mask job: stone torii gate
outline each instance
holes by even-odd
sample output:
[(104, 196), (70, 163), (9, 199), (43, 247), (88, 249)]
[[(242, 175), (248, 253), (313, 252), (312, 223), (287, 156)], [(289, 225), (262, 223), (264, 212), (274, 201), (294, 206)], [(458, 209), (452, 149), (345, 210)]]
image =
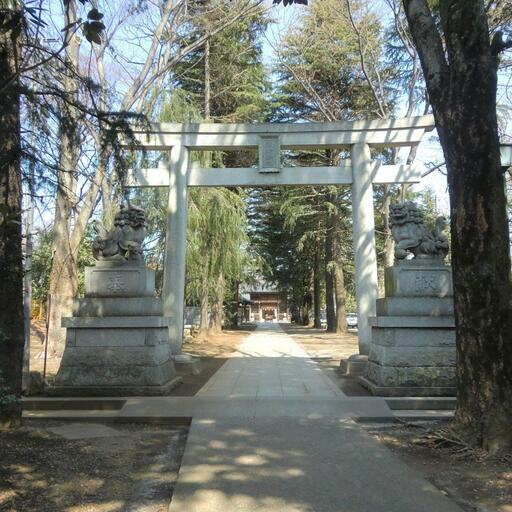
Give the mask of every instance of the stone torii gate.
[[(170, 331), (170, 339), (174, 354), (181, 351), (183, 327), (187, 215), (187, 187), (313, 185), (351, 185), (352, 196), (353, 228), (355, 259), (355, 275), (360, 354), (368, 355), (371, 338), (371, 329), (367, 318), (374, 315), (378, 289), (373, 197), (373, 184), (411, 184), (420, 181), (422, 165), (384, 165), (371, 158), (371, 148), (414, 146), (419, 144), (423, 135), (434, 128), (433, 116), (421, 116), (401, 119), (347, 122), (280, 124), (177, 124), (162, 123), (133, 129), (140, 149), (169, 152), (168, 162), (159, 168), (134, 170), (128, 177), (126, 187), (168, 187), (168, 212), (163, 293), (164, 315), (174, 319)], [(240, 149), (259, 149), (259, 166), (252, 168), (202, 168), (189, 160), (189, 151), (239, 150)], [(350, 149), (351, 159), (343, 160), (339, 167), (281, 167), (281, 149)]]

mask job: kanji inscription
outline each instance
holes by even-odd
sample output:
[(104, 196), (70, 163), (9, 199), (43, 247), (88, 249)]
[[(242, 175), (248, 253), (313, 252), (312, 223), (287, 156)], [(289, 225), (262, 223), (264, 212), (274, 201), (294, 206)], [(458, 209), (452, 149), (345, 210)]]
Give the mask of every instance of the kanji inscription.
[(126, 291), (126, 287), (127, 287), (126, 283), (123, 279), (123, 275), (119, 273), (109, 276), (107, 283), (107, 289), (111, 292), (121, 292)]
[(260, 139), (260, 149), (259, 153), (260, 165), (260, 172), (280, 172), (280, 144), (278, 136), (262, 136)]

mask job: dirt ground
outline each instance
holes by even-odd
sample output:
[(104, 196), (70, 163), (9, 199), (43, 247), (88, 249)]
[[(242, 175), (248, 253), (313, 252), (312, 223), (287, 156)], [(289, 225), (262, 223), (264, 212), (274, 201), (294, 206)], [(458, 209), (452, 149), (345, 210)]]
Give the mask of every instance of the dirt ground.
[(174, 428), (151, 425), (127, 424), (109, 426), (119, 433), (113, 437), (102, 437), (74, 440), (68, 440), (46, 429), (64, 424), (59, 422), (29, 421), (21, 429), (0, 433), (0, 512), (129, 512), (166, 512), (176, 481), (188, 431), (188, 427)]
[[(33, 320), (31, 324), (30, 355), (30, 370), (43, 373), (45, 356), (45, 348), (44, 344), (46, 327), (44, 321)], [(47, 357), (46, 364), (46, 374), (50, 381), (53, 379), (58, 370), (60, 359), (50, 358)]]
[(490, 458), (482, 452), (466, 449), (463, 445), (444, 443), (439, 447), (439, 432), (443, 432), (446, 423), (429, 423), (421, 425), (368, 426), (369, 432), (400, 456), (409, 465), (424, 474), (426, 478), (448, 496), (458, 503), (465, 512), (512, 512), (512, 453), (496, 458)]
[[(132, 510), (152, 512), (164, 510), (157, 501), (153, 508), (131, 508), (125, 503), (136, 502), (134, 479), (139, 483), (149, 462), (169, 446), (176, 466), (170, 467), (165, 476), (165, 492), (168, 500), (176, 476), (187, 431), (165, 431), (153, 426), (115, 426), (128, 432), (127, 436), (121, 435), (118, 442), (128, 450), (103, 449), (111, 440), (65, 441), (37, 426), (30, 426), (0, 437), (0, 511), (37, 510), (83, 512), (87, 511), (102, 512)], [(366, 425), (368, 431), (420, 472), (443, 492), (458, 502), (463, 510), (470, 512), (512, 512), (512, 455), (496, 459), (486, 458), (484, 454), (466, 450), (457, 445), (431, 443), (431, 432), (446, 425), (428, 422), (424, 425), (397, 424), (393, 425)], [(369, 394), (355, 380), (341, 376), (338, 370), (341, 359), (357, 353), (357, 331), (341, 335), (329, 334), (321, 330), (287, 324), (281, 324), (285, 331), (290, 334), (338, 385), (348, 396), (363, 396)], [(182, 350), (202, 360), (203, 372), (198, 376), (184, 376), (184, 384), (172, 393), (176, 396), (193, 396), (229, 357), (236, 357), (238, 345), (256, 326), (244, 326), (240, 329), (204, 338), (188, 338)], [(32, 369), (42, 368), (42, 344), (37, 333), (32, 339)], [(58, 368), (58, 361), (49, 361), (48, 372), (51, 376)], [(46, 487), (50, 489), (43, 497), (39, 490)], [(126, 501), (120, 501), (119, 496), (127, 496)], [(22, 503), (32, 504), (25, 508)], [(113, 485), (109, 484), (113, 474)]]

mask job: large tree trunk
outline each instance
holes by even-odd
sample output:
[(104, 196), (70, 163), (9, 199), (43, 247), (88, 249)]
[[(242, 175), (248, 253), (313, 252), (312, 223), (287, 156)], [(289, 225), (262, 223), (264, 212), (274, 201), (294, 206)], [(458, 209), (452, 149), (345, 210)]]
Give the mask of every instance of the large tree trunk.
[(301, 317), (301, 324), (307, 327), (310, 323), (309, 304), (306, 303), (302, 305), (300, 319)]
[(78, 135), (71, 133), (72, 127), (61, 128), (60, 170), (58, 176), (58, 187), (56, 196), (55, 217), (53, 228), (52, 255), (52, 263), (50, 279), (51, 308), (49, 314), (49, 353), (58, 356), (62, 354), (65, 342), (65, 329), (61, 327), (61, 317), (71, 316), (72, 303), (78, 292), (78, 269), (76, 259), (78, 247), (74, 247), (71, 241), (70, 225), (72, 210), (74, 183), (74, 173), (77, 159)]
[[(102, 144), (101, 135), (93, 132), (99, 153), (97, 165), (89, 187), (81, 197), (77, 197), (77, 188), (78, 184), (77, 169), (80, 152), (80, 112), (76, 106), (79, 84), (77, 77), (79, 72), (79, 39), (71, 25), (77, 20), (75, 0), (65, 2), (66, 40), (64, 91), (67, 101), (63, 100), (61, 104), (59, 133), (60, 131), (59, 167), (57, 181), (55, 220), (53, 228), (52, 265), (50, 280), (51, 307), (49, 322), (49, 352), (60, 357), (65, 347), (65, 330), (61, 326), (61, 318), (72, 314), (72, 303), (78, 292), (78, 275), (77, 254), (89, 220), (95, 208), (100, 191), (105, 181), (109, 156), (107, 147)], [(100, 96), (101, 109), (107, 108), (103, 92)], [(106, 189), (111, 192), (107, 185)]]
[(35, 161), (31, 161), (29, 165), (29, 175), (27, 181), (28, 203), (28, 208), (26, 208), (25, 225), (25, 236), (24, 279), (24, 295), (23, 299), (24, 303), (24, 329), (25, 337), (23, 363), (22, 388), (24, 393), (28, 391), (30, 386), (30, 352), (31, 330), (32, 308), (32, 268), (33, 246), (34, 213), (35, 207), (34, 201), (35, 189)]
[[(326, 299), (326, 318), (327, 324), (326, 328), (327, 332), (336, 332), (336, 315), (335, 300), (334, 296), (335, 292), (335, 281), (333, 263), (334, 265), (334, 253), (335, 220), (334, 216), (337, 215), (337, 212), (328, 210), (326, 213), (327, 217), (326, 226), (325, 251), (325, 277)], [(332, 195), (327, 198), (327, 202), (332, 204), (335, 198)]]
[(335, 284), (336, 319), (335, 333), (347, 333), (347, 328), (346, 311), (345, 307), (346, 299), (346, 294), (344, 282), (344, 274), (341, 261), (336, 261), (334, 268)]
[(212, 312), (210, 320), (210, 328), (211, 332), (216, 333), (220, 333), (222, 329), (222, 324), (224, 309), (223, 310), (225, 287), (225, 282), (224, 275), (221, 271), (218, 277), (217, 276), (215, 291), (215, 298), (214, 302), (212, 306)]
[[(22, 385), (22, 373), (24, 338), (23, 299), (23, 270), (21, 221), (22, 217), (22, 192), (20, 158), (21, 153), (20, 136), (20, 115), (19, 82), (17, 78), (19, 51), (19, 37), (21, 29), (21, 17), (17, 11), (4, 10), (1, 14), (3, 27), (13, 22), (14, 26), (11, 30), (0, 31), (0, 76), (3, 82), (0, 112), (1, 125), (0, 130), (0, 280), (2, 284), (0, 290), (0, 386), (5, 385), (8, 393), (20, 398)], [(6, 424), (18, 424), (21, 419), (21, 406), (13, 404), (4, 418)]]
[[(78, 68), (79, 46), (79, 39), (72, 28), (68, 28), (65, 35), (66, 48), (65, 52), (64, 91), (68, 101), (61, 102), (59, 134), (60, 140), (55, 217), (53, 232), (52, 255), (53, 255), (50, 282), (51, 308), (49, 322), (49, 353), (58, 356), (62, 354), (65, 343), (65, 329), (61, 327), (61, 317), (71, 316), (72, 303), (78, 291), (76, 252), (79, 248), (71, 242), (72, 237), (71, 226), (73, 212), (76, 202), (76, 170), (78, 159), (80, 139), (78, 128), (78, 122), (79, 116), (76, 108), (73, 104), (76, 100), (78, 86), (75, 74)], [(76, 5), (75, 0), (70, 0), (64, 6), (65, 18), (65, 27), (77, 22)]]
[[(303, 295), (300, 308), (299, 310), (300, 314), (300, 320), (302, 324), (306, 326), (310, 324), (310, 314), (312, 299), (312, 295), (310, 290)], [(308, 286), (310, 286), (311, 276), (307, 280)]]
[(457, 381), (458, 401), (455, 426), (476, 443), (492, 452), (512, 447), (512, 346), (511, 339), (512, 325), (509, 239), (503, 171), (500, 167), (500, 158), (496, 111), (497, 59), (491, 47), (483, 0), (454, 0), (441, 2), (441, 17), (447, 54), (425, 0), (404, 0), (409, 23), (421, 60), (447, 166), (451, 211), (452, 262), (454, 277), (454, 292), (457, 350)]
[(62, 223), (54, 224), (54, 233), (59, 233), (56, 237), (57, 241), (54, 245), (52, 268), (50, 276), (50, 286), (51, 304), (49, 313), (48, 350), (49, 354), (56, 357), (60, 357), (64, 351), (66, 329), (61, 327), (61, 317), (71, 316), (73, 301), (78, 293), (78, 282), (77, 277), (78, 269), (76, 263), (76, 255), (70, 249), (69, 245), (58, 246), (59, 240), (66, 240), (59, 234), (65, 231), (67, 225), (62, 229)]

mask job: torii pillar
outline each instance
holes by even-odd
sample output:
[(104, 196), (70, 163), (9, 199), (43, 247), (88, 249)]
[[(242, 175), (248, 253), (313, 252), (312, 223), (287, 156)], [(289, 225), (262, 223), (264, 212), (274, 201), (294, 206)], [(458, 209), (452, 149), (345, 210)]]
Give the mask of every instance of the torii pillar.
[(376, 314), (376, 301), (378, 297), (378, 282), (373, 197), (372, 174), (372, 164), (369, 145), (362, 143), (351, 145), (352, 177), (352, 204), (353, 226), (353, 239), (355, 258), (355, 274), (358, 329), (359, 355), (368, 356), (372, 337), (371, 327), (367, 320)]
[(186, 146), (176, 145), (171, 148), (169, 166), (168, 206), (165, 257), (163, 285), (163, 310), (164, 316), (172, 318), (173, 322), (169, 327), (169, 336), (173, 355), (181, 352), (184, 324), (184, 304), (186, 256), (187, 215), (188, 206), (187, 177), (189, 159), (189, 152)]

